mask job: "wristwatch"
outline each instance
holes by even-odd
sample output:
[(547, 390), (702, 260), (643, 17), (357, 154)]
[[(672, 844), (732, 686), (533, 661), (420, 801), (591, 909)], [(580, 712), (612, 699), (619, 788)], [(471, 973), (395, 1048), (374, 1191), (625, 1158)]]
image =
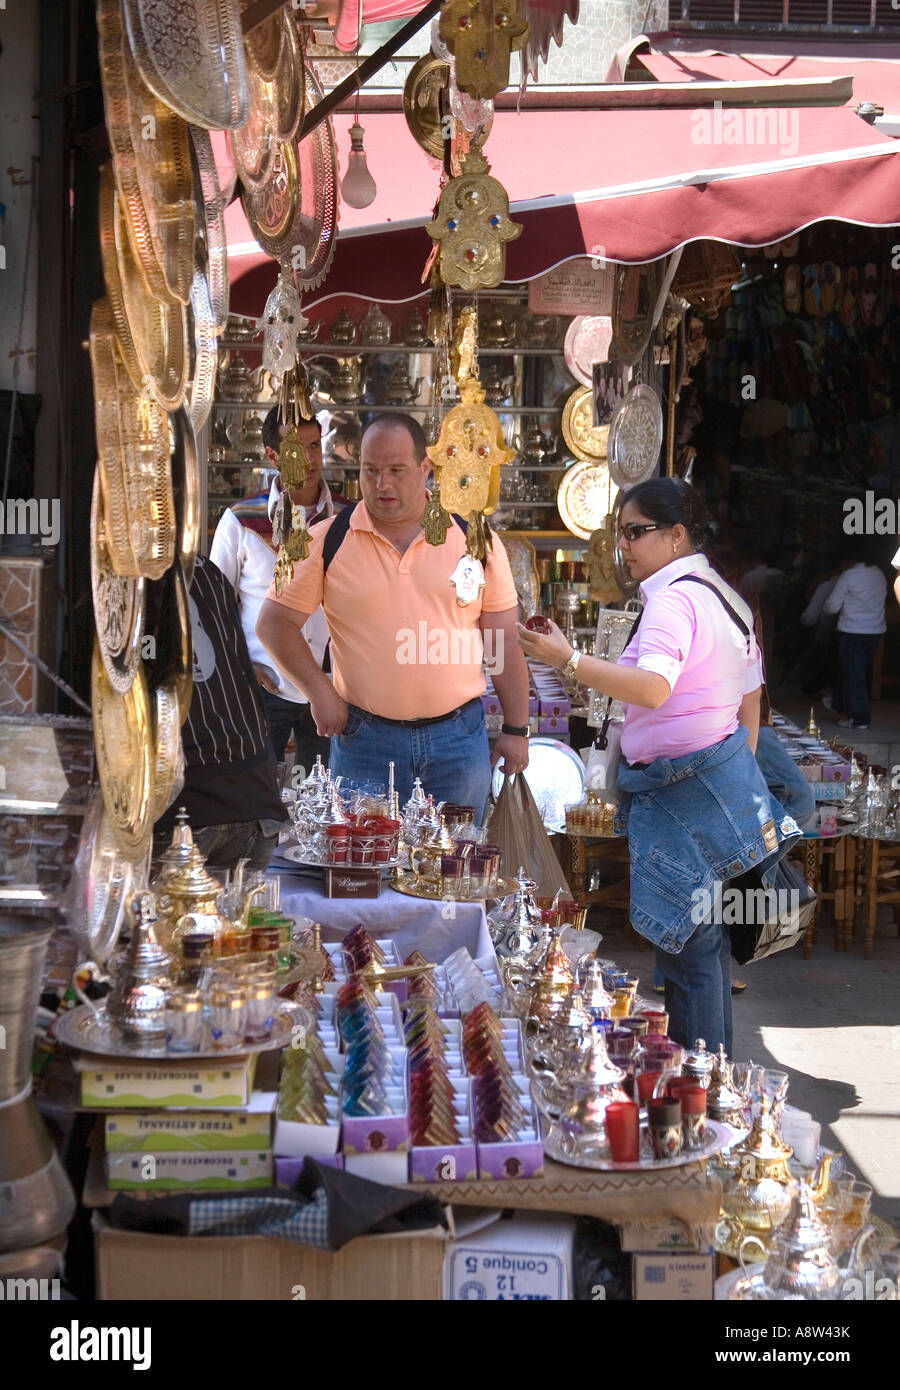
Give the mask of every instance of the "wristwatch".
[(530, 726), (514, 726), (503, 723), (501, 727), (502, 734), (512, 736), (528, 738), (530, 733)]
[(576, 671), (582, 655), (577, 649), (573, 648), (572, 652), (568, 660), (562, 668), (562, 675), (566, 678), (576, 680)]

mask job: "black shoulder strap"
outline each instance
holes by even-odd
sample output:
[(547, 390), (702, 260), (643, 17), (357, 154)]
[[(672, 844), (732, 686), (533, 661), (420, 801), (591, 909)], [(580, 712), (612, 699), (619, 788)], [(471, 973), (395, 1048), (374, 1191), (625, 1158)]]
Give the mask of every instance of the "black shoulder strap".
[(733, 621), (746, 638), (749, 652), (750, 646), (751, 630), (715, 584), (697, 575), (684, 575), (673, 581), (675, 583), (688, 581), (700, 584), (714, 593)]
[(323, 544), (323, 574), (325, 573), (344, 539), (349, 528), (351, 519), (356, 503), (344, 507), (336, 515), (326, 534)]
[[(327, 572), (329, 566), (345, 538), (350, 525), (351, 517), (357, 503), (345, 507), (338, 513), (328, 530), (323, 543), (323, 574)], [(467, 529), (467, 522), (463, 517), (457, 514), (452, 514), (453, 520), (466, 535)]]

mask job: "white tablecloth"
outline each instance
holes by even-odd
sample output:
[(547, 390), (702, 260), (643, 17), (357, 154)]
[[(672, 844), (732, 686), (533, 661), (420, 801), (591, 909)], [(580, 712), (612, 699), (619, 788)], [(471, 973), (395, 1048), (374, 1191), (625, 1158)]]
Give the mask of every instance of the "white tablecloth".
[(491, 959), (493, 952), (483, 902), (457, 903), (416, 899), (396, 892), (385, 884), (378, 899), (326, 899), (321, 880), (280, 871), (282, 908), (287, 914), (305, 917), (322, 924), (323, 941), (340, 941), (351, 928), (361, 923), (373, 937), (394, 937), (401, 961), (416, 948), (429, 960), (440, 964), (457, 949), (465, 947), (475, 960)]

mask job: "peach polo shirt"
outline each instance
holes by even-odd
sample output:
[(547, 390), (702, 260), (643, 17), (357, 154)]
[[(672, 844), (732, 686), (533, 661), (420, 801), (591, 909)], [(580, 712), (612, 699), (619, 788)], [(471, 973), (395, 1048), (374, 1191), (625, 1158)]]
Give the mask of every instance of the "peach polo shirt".
[[(355, 507), (344, 539), (324, 575), (322, 550), (333, 517), (312, 526), (308, 559), (295, 563), (295, 574), (279, 597), (271, 586), (267, 598), (296, 611), (311, 614), (322, 604), (331, 636), (331, 657), (335, 690), (348, 702), (381, 717), (409, 720), (442, 716), (485, 691), (482, 661), (485, 654), (479, 620), (483, 612), (500, 612), (517, 607), (517, 595), (505, 549), (497, 538), (485, 564), (485, 586), (479, 599), (461, 608), (449, 579), (466, 549), (465, 534), (454, 521), (442, 546), (430, 546), (421, 533), (402, 555), (374, 526), (363, 501)], [(502, 653), (487, 652), (488, 661), (502, 660)]]

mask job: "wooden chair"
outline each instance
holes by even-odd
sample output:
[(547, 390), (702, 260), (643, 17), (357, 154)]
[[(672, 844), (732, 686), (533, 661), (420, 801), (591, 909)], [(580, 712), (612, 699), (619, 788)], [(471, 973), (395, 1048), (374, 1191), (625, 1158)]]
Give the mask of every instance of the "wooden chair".
[(891, 905), (898, 936), (900, 936), (900, 842), (860, 837), (860, 867), (856, 896), (856, 900), (861, 907), (864, 930), (864, 959), (871, 959), (874, 952), (875, 931), (878, 909), (881, 904)]
[(809, 959), (818, 934), (818, 923), (822, 902), (831, 902), (834, 925), (834, 950), (839, 951), (848, 949), (852, 933), (855, 902), (856, 842), (854, 836), (845, 835), (837, 837), (807, 839), (794, 852), (793, 857), (801, 862), (807, 882), (816, 893), (819, 901), (807, 927), (802, 946), (804, 959)]
[[(598, 905), (624, 912), (627, 920), (630, 908), (630, 858), (627, 838), (618, 836), (593, 837), (565, 834), (560, 837), (559, 852), (560, 861), (572, 895), (581, 907)], [(611, 869), (608, 881), (598, 888), (589, 889), (593, 868), (601, 863)], [(649, 942), (635, 932), (640, 949), (649, 949)]]

